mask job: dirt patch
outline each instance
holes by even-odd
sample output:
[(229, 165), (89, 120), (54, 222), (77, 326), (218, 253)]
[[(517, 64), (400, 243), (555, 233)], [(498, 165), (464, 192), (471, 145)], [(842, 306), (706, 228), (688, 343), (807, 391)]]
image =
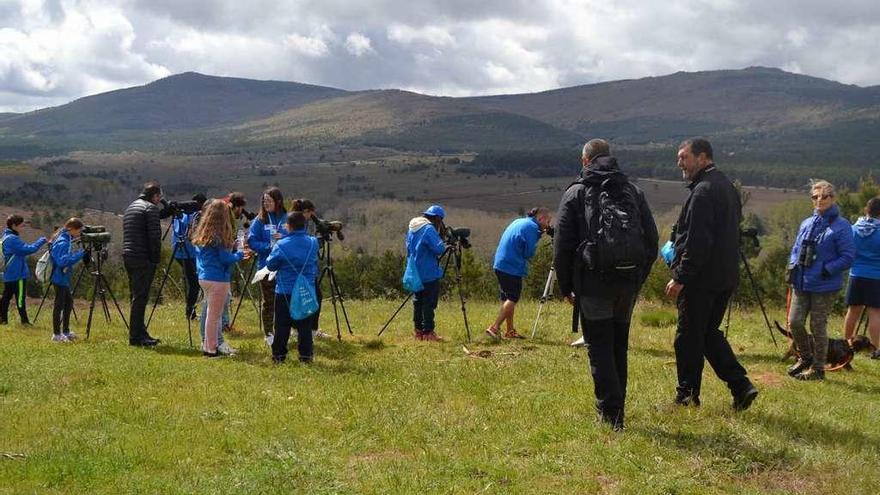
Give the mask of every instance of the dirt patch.
[(755, 375), (753, 375), (752, 380), (757, 383), (766, 387), (773, 388), (781, 386), (784, 381), (782, 374), (770, 372), (766, 372)]

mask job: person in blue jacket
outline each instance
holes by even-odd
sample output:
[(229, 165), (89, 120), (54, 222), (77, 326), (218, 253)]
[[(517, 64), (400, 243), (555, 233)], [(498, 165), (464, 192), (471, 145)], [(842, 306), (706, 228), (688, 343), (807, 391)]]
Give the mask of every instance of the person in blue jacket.
[(10, 302), (14, 299), (19, 313), (22, 325), (31, 326), (26, 309), (26, 283), (29, 276), (29, 268), (26, 261), (26, 257), (38, 251), (47, 241), (46, 237), (41, 237), (35, 242), (27, 245), (20, 237), (18, 229), (24, 222), (23, 217), (14, 213), (7, 218), (5, 231), (0, 239), (5, 268), (3, 273), (4, 289), (0, 303), (0, 324), (8, 324), (8, 313)]
[(865, 209), (865, 216), (860, 217), (852, 229), (856, 255), (850, 271), (849, 283), (846, 294), (846, 303), (848, 308), (845, 320), (845, 338), (850, 341), (855, 335), (855, 330), (864, 312), (867, 312), (869, 333), (872, 342), (877, 349), (870, 355), (874, 359), (880, 359), (880, 196), (869, 200)]
[(503, 232), (496, 251), (493, 266), (499, 285), (499, 297), (501, 301), (501, 308), (496, 319), (486, 332), (492, 338), (501, 338), (501, 324), (506, 321), (506, 329), (503, 338), (525, 338), (515, 330), (514, 321), (515, 307), (520, 298), (523, 279), (527, 274), (529, 261), (534, 255), (542, 233), (548, 230), (551, 224), (552, 216), (549, 209), (545, 207), (536, 207), (529, 212), (527, 217), (514, 220)]
[[(826, 325), (828, 316), (838, 292), (842, 286), (842, 274), (852, 263), (856, 252), (850, 223), (838, 213), (833, 185), (825, 181), (815, 181), (811, 188), (811, 197), (814, 207), (814, 214), (802, 222), (789, 258), (788, 275), (793, 294), (788, 319), (794, 342), (799, 355), (798, 361), (788, 369), (789, 375), (800, 380), (823, 380), (828, 341)], [(810, 314), (810, 330), (812, 334), (812, 344), (806, 330), (806, 317)]]
[(73, 252), (72, 240), (79, 238), (84, 224), (79, 218), (71, 218), (55, 234), (50, 242), (50, 250), (52, 261), (52, 270), (50, 280), (55, 289), (55, 299), (53, 311), (53, 342), (66, 342), (74, 340), (76, 336), (69, 328), (70, 315), (73, 305), (70, 283), (75, 264), (82, 260), (88, 265), (91, 261), (86, 257), (86, 252), (82, 250)]
[[(196, 266), (196, 250), (190, 240), (190, 234), (198, 220), (200, 212), (193, 213), (181, 213), (172, 218), (172, 234), (170, 241), (175, 260), (181, 267), (183, 273), (186, 292), (185, 297), (186, 301), (185, 312), (186, 318), (193, 319), (197, 317), (195, 306), (198, 299), (199, 287)], [(195, 194), (192, 199), (202, 205), (206, 202), (205, 194)]]
[(414, 335), (417, 340), (437, 341), (442, 340), (435, 331), (434, 313), (438, 303), (440, 288), (440, 280), (443, 275), (443, 271), (439, 264), (439, 259), (447, 249), (439, 234), (443, 229), (444, 209), (439, 205), (432, 205), (421, 216), (413, 218), (410, 222), (405, 242), (407, 253), (407, 263), (414, 263), (423, 287), (421, 291), (415, 292), (413, 296), (414, 320)]
[[(268, 189), (263, 193), (260, 211), (251, 224), (247, 244), (257, 254), (257, 268), (262, 270), (266, 265), (266, 261), (276, 242), (286, 234), (285, 227), (287, 218), (287, 214), (282, 193), (279, 188), (273, 187)], [(275, 281), (267, 278), (260, 281), (262, 297), (261, 319), (267, 345), (271, 347), (274, 336), (274, 321)]]
[(233, 266), (243, 259), (249, 258), (250, 252), (246, 250), (240, 251), (233, 251), (235, 240), (231, 219), (231, 207), (221, 199), (214, 199), (207, 203), (202, 212), (202, 217), (192, 236), (192, 244), (197, 248), (197, 267), (199, 283), (204, 292), (207, 305), (207, 315), (205, 325), (205, 332), (202, 345), (203, 355), (207, 357), (215, 357), (227, 354), (234, 354), (234, 350), (221, 351), (219, 340), (221, 330), (221, 317), (230, 288), (230, 283)]
[(293, 320), (289, 310), (291, 298), (297, 277), (301, 275), (313, 289), (318, 271), (318, 240), (306, 231), (306, 218), (302, 212), (294, 211), (286, 218), (286, 226), (289, 233), (275, 244), (266, 260), (266, 266), (271, 270), (276, 272), (275, 282), (274, 321), (274, 338), (271, 346), (273, 362), (278, 363), (285, 361), (288, 351), (287, 347), (292, 326), (298, 331), (297, 343), (300, 362), (308, 363), (313, 360), (313, 332), (314, 319), (310, 317), (300, 320)]

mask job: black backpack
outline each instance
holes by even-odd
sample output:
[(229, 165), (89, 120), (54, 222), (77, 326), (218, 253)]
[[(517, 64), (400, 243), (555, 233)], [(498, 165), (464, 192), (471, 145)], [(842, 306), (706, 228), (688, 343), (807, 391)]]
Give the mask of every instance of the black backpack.
[(614, 177), (605, 180), (599, 185), (588, 185), (585, 194), (585, 217), (587, 224), (587, 237), (578, 248), (581, 259), (585, 268), (597, 272), (607, 279), (612, 278), (636, 281), (640, 276), (642, 266), (645, 262), (646, 254), (639, 202), (638, 191), (624, 178)]

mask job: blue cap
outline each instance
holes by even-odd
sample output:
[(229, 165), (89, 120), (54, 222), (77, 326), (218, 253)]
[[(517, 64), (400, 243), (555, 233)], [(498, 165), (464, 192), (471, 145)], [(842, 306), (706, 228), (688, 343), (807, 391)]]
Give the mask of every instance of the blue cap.
[(434, 216), (438, 217), (442, 219), (445, 218), (445, 212), (442, 206), (436, 204), (429, 207), (423, 214), (425, 215)]

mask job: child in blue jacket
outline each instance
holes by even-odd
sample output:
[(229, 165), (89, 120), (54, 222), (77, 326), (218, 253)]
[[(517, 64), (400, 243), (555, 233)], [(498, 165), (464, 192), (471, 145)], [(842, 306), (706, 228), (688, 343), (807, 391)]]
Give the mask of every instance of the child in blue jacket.
[[(286, 235), (285, 227), (287, 219), (287, 214), (282, 193), (279, 188), (273, 187), (268, 189), (263, 193), (260, 212), (251, 225), (247, 243), (251, 250), (257, 254), (257, 269), (265, 268), (267, 259), (276, 242)], [(267, 345), (271, 346), (274, 335), (274, 317), (275, 281), (267, 278), (260, 281), (262, 296), (261, 319)]]
[(445, 212), (440, 205), (432, 205), (419, 217), (413, 218), (410, 222), (405, 242), (408, 256), (407, 263), (414, 263), (424, 289), (413, 294), (413, 308), (414, 336), (417, 340), (438, 341), (443, 339), (436, 334), (434, 315), (439, 298), (440, 288), (440, 280), (443, 275), (443, 271), (439, 264), (439, 259), (446, 250), (446, 246), (440, 237), (439, 233), (443, 225), (442, 220), (445, 216)]
[[(51, 282), (55, 289), (55, 301), (53, 311), (53, 342), (66, 342), (74, 340), (76, 336), (69, 328), (70, 315), (73, 305), (73, 300), (70, 285), (74, 265), (85, 258), (85, 251), (73, 251), (72, 240), (79, 238), (84, 224), (79, 218), (71, 218), (65, 224), (53, 237), (50, 243), (50, 249), (52, 264)], [(86, 260), (87, 265), (90, 260)]]
[(0, 239), (4, 259), (5, 269), (3, 273), (4, 289), (0, 304), (0, 324), (7, 324), (9, 304), (14, 298), (20, 316), (22, 325), (30, 325), (26, 308), (26, 282), (29, 276), (29, 268), (26, 261), (26, 257), (38, 251), (47, 241), (46, 237), (41, 237), (32, 244), (26, 244), (20, 237), (18, 229), (24, 222), (23, 217), (14, 213), (8, 217), (6, 223), (7, 227)]
[(266, 265), (269, 269), (276, 272), (275, 283), (274, 322), (274, 338), (272, 346), (273, 362), (280, 363), (285, 360), (288, 352), (287, 348), (291, 327), (296, 328), (298, 335), (298, 343), (299, 361), (307, 363), (313, 361), (313, 321), (311, 317), (300, 320), (292, 320), (289, 309), (291, 296), (297, 277), (301, 274), (313, 290), (318, 271), (318, 240), (307, 232), (305, 226), (305, 217), (302, 212), (292, 212), (287, 218), (286, 226), (290, 234), (278, 241), (267, 258)]

